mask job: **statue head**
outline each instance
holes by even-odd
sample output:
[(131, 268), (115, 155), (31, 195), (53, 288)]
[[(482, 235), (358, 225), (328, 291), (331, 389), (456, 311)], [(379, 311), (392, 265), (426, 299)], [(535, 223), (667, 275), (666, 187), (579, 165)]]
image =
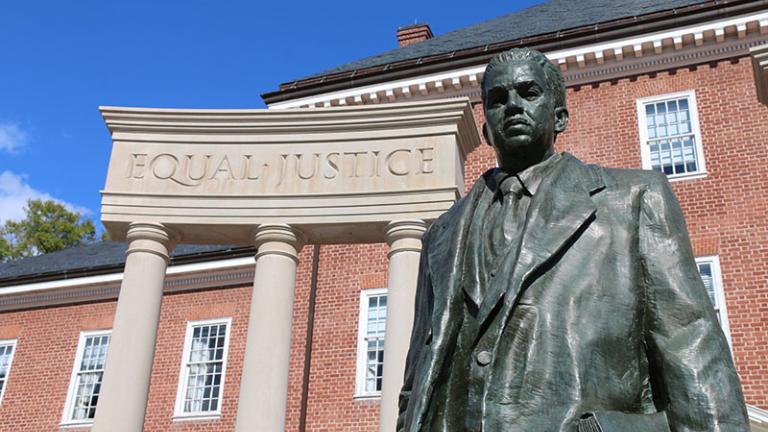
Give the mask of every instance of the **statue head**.
[(515, 48), (496, 55), (487, 65), (481, 86), (483, 105), (486, 121), (482, 130), (487, 142), (494, 147), (500, 167), (511, 172), (517, 172), (545, 159), (554, 153), (554, 144), (557, 134), (564, 131), (568, 123), (565, 84), (561, 73), (541, 52), (527, 48)]

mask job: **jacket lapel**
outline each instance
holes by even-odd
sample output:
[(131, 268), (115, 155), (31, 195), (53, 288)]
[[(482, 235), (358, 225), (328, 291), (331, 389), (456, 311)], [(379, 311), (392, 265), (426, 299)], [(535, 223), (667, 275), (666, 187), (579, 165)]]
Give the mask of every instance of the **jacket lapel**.
[(463, 289), (459, 286), (462, 280), (463, 261), (466, 251), (466, 234), (478, 200), (486, 186), (484, 177), (480, 177), (467, 196), (436, 221), (429, 231), (429, 246), (427, 250), (428, 267), (433, 291), (432, 320), (431, 326), (432, 338), (426, 362), (419, 367), (419, 377), (413, 388), (412, 416), (406, 423), (411, 426), (405, 430), (420, 430), (433, 393), (436, 379), (441, 371), (451, 344), (455, 343), (460, 323), (463, 303)]
[(478, 313), (478, 319), (481, 324), (487, 319), (500, 299), (506, 295), (506, 302), (511, 304), (525, 287), (532, 282), (531, 277), (536, 276), (547, 262), (568, 244), (569, 240), (591, 221), (597, 209), (590, 196), (603, 188), (603, 182), (598, 167), (590, 168), (568, 153), (564, 153), (562, 159), (539, 187), (529, 207), (519, 252), (512, 250), (508, 252), (498, 273), (500, 276), (511, 275), (511, 278), (499, 277), (492, 282)]
[(479, 199), (486, 187), (486, 181), (485, 176), (481, 176), (464, 199), (459, 202), (455, 207), (451, 208), (445, 216), (440, 218), (430, 234), (430, 247), (428, 253), (429, 264), (433, 286), (445, 293), (454, 292), (457, 285), (463, 281), (463, 269), (467, 243), (467, 232)]

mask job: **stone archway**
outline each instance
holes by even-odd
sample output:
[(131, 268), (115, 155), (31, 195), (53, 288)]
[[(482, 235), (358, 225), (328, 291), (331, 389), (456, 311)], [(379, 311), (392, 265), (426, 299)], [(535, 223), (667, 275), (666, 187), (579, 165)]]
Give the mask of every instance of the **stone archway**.
[(284, 427), (293, 300), (298, 254), (304, 244), (387, 242), (390, 246), (388, 286), (390, 293), (381, 423), (383, 429), (394, 430), (399, 389), (412, 321), (414, 295), (422, 235), (427, 225), (451, 206), (464, 190), (464, 159), (480, 143), (468, 99), (449, 99), (417, 103), (319, 109), (275, 110), (180, 110), (103, 107), (101, 111), (112, 135), (113, 147), (102, 203), (102, 220), (112, 239), (128, 241), (129, 249), (116, 314), (94, 431), (142, 431), (165, 274), (170, 253), (176, 243), (255, 244), (258, 248), (236, 430), (282, 431)]

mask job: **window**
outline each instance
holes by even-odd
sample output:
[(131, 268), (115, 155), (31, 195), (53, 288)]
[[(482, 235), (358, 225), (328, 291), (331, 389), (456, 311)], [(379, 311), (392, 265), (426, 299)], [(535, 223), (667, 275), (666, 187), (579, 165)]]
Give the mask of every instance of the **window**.
[(706, 174), (694, 91), (679, 93), (641, 99), (637, 103), (640, 133), (643, 168), (664, 173), (671, 179), (682, 178), (694, 176), (702, 176)]
[(215, 417), (220, 415), (227, 358), (231, 318), (223, 319), (189, 322), (186, 334), (182, 360), (175, 412), (175, 417)]
[(716, 256), (704, 257), (696, 258), (697, 266), (703, 283), (709, 295), (709, 297), (717, 313), (717, 317), (722, 328), (730, 345), (731, 344), (729, 327), (725, 301), (723, 285), (721, 276), (719, 258)]
[(387, 298), (386, 289), (369, 289), (361, 292), (358, 338), (357, 372), (356, 387), (356, 397), (371, 397), (380, 396), (382, 387), (385, 333), (387, 309)]
[(15, 352), (16, 340), (2, 340), (0, 343), (0, 402), (2, 401), (11, 367), (13, 356)]
[(70, 424), (91, 423), (94, 418), (101, 388), (101, 384), (105, 365), (111, 332), (106, 330), (96, 332), (85, 332), (81, 333), (69, 388), (68, 397), (65, 406), (63, 423)]

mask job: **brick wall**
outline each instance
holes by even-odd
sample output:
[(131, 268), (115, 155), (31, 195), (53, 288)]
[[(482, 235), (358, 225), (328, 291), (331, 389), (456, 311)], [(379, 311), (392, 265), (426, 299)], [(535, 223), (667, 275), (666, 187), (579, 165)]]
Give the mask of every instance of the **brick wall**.
[[(708, 177), (700, 179), (673, 182), (688, 223), (696, 254), (720, 256), (735, 359), (749, 403), (768, 408), (768, 275), (768, 218), (766, 214), (768, 183), (768, 109), (757, 102), (748, 58), (739, 60), (569, 89), (570, 125), (556, 145), (587, 162), (617, 167), (641, 167), (635, 99), (692, 89), (696, 91)], [(164, 297), (145, 429), (149, 431), (233, 431), (250, 299), (250, 287), (173, 294)], [(386, 244), (364, 245), (324, 245), (320, 248), (318, 281), (306, 418), (306, 431), (377, 431), (378, 399), (354, 399), (359, 291), (386, 286)], [(110, 327), (115, 305), (109, 302), (0, 314), (0, 337), (18, 337), (17, 351), (0, 410), (0, 431), (55, 431), (59, 426), (80, 331)], [(232, 316), (231, 341), (221, 420), (172, 422), (184, 336), (187, 320)], [(287, 408), (287, 431), (299, 432), (311, 273), (312, 245), (301, 251), (297, 282)], [(492, 149), (485, 144), (467, 157), (466, 166), (467, 188), (486, 169), (494, 165)], [(484, 122), (480, 105), (473, 110), (479, 128)]]
[[(360, 289), (386, 287), (387, 247), (383, 244), (362, 245), (325, 245), (320, 248), (320, 253), (315, 321), (307, 414), (307, 431), (352, 432), (377, 430), (379, 401), (375, 399), (354, 399)], [(289, 413), (286, 431), (298, 431), (298, 418)], [(290, 399), (299, 398), (300, 386), (293, 386), (289, 389)], [(292, 362), (292, 376), (304, 365), (297, 365)], [(294, 346), (298, 343), (294, 337)]]
[(0, 332), (4, 338), (17, 338), (16, 350), (0, 410), (0, 432), (35, 432), (58, 431), (63, 412), (79, 337), (80, 331), (110, 329), (116, 303), (100, 303), (50, 309), (0, 314)]

